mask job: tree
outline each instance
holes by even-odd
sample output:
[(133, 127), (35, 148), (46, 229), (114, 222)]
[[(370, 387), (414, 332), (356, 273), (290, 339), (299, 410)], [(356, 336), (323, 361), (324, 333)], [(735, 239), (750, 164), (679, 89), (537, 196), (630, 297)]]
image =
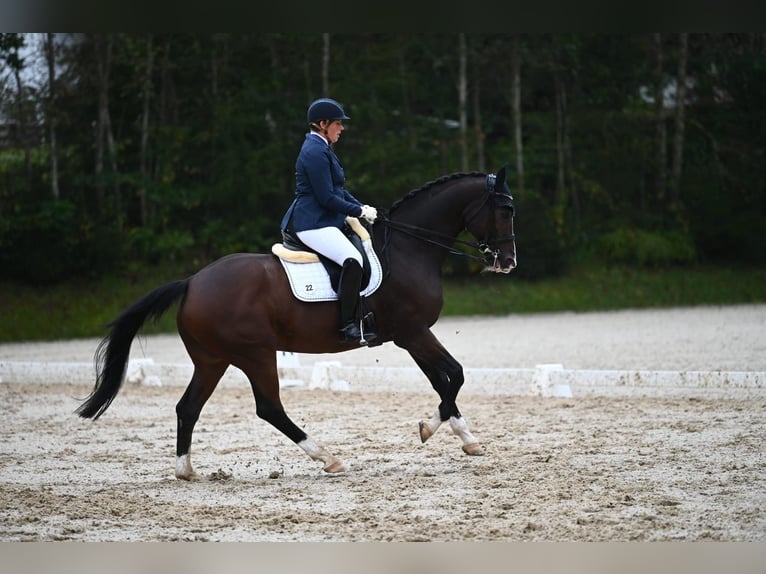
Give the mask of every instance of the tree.
[(458, 35), (458, 58), (459, 62), (458, 79), (458, 107), (460, 138), (460, 161), (461, 169), (464, 173), (468, 171), (467, 132), (467, 45), (465, 32)]
[(104, 144), (106, 143), (108, 157), (111, 167), (111, 174), (113, 185), (113, 199), (114, 203), (112, 213), (116, 219), (117, 225), (121, 227), (124, 216), (122, 209), (122, 201), (117, 162), (117, 154), (111, 120), (109, 105), (109, 78), (112, 62), (112, 57), (114, 42), (114, 34), (96, 34), (94, 38), (94, 47), (96, 51), (98, 98), (98, 108), (96, 138), (96, 176), (99, 182), (98, 186), (99, 192), (99, 205), (104, 209)]
[(31, 144), (28, 132), (25, 89), (22, 79), (22, 72), (25, 66), (24, 60), (21, 56), (21, 51), (26, 45), (23, 33), (0, 33), (0, 56), (11, 70), (15, 81), (16, 89), (16, 104), (17, 138), (22, 144), (24, 151), (24, 161), (26, 178), (29, 185), (32, 176), (31, 165)]
[(518, 34), (513, 35), (513, 44), (511, 53), (512, 73), (511, 97), (512, 105), (512, 118), (513, 124), (517, 179), (517, 188), (522, 194), (524, 190), (524, 156), (522, 132), (521, 84), (521, 53), (520, 38)]
[(323, 46), (322, 55), (322, 93), (323, 97), (330, 97), (329, 74), (330, 76), (330, 63), (331, 55), (330, 50), (331, 38), (330, 33), (324, 32), (322, 35)]
[(670, 206), (673, 211), (679, 211), (681, 173), (682, 172), (685, 126), (685, 114), (686, 84), (687, 80), (686, 71), (688, 56), (688, 33), (679, 33), (679, 46), (676, 98), (673, 156), (670, 190)]
[(574, 76), (577, 72), (577, 43), (574, 38), (554, 36), (551, 42), (550, 64), (554, 82), (556, 125), (556, 140), (557, 168), (556, 189), (554, 205), (563, 212), (570, 201), (573, 209), (575, 224), (579, 228), (580, 218), (580, 204), (578, 192), (573, 180), (573, 171), (572, 146), (570, 128), (570, 116), (567, 89), (567, 80), (569, 75)]
[(665, 199), (667, 152), (667, 143), (665, 119), (665, 106), (664, 102), (665, 82), (663, 63), (662, 33), (653, 33), (652, 37), (655, 61), (654, 88), (654, 100), (656, 129), (655, 150), (655, 196), (662, 205)]
[(147, 186), (150, 179), (148, 161), (149, 130), (150, 124), (150, 105), (153, 93), (152, 76), (154, 64), (154, 48), (152, 35), (148, 35), (145, 44), (145, 56), (142, 85), (142, 104), (140, 135), (139, 168), (139, 181), (138, 194), (140, 205), (140, 218), (142, 226), (147, 226), (149, 218), (148, 213)]
[(471, 57), (473, 73), (472, 75), (473, 81), (473, 107), (474, 129), (474, 136), (476, 152), (476, 170), (483, 172), (486, 170), (485, 165), (485, 154), (484, 143), (485, 135), (482, 123), (481, 102), (481, 60), (479, 50), (476, 45), (476, 41), (472, 42)]
[[(278, 235), (275, 223), (293, 193), (294, 157), (305, 129), (304, 112), (311, 99), (327, 95), (342, 100), (353, 119), (341, 150), (349, 166), (349, 190), (362, 192), (371, 203), (389, 204), (407, 190), (451, 171), (492, 169), (514, 157), (520, 214), (540, 222), (540, 239), (569, 254), (582, 247), (589, 253), (615, 228), (664, 233), (671, 226), (690, 230), (702, 254), (745, 253), (760, 261), (766, 252), (750, 232), (764, 222), (766, 175), (761, 157), (766, 146), (766, 34), (747, 34), (425, 34), (381, 33), (351, 34), (317, 33), (227, 34), (42, 34), (33, 61), (23, 49), (24, 34), (0, 34), (0, 63), (4, 136), (0, 155), (0, 270), (14, 253), (22, 270), (28, 238), (61, 237), (84, 254), (78, 235), (100, 244), (102, 261), (118, 243), (135, 260), (162, 261), (170, 257), (206, 257), (236, 250), (268, 247)], [(674, 105), (669, 87), (678, 87)]]
[(54, 199), (58, 199), (60, 195), (59, 187), (58, 164), (58, 154), (56, 134), (56, 109), (55, 68), (56, 64), (54, 38), (54, 33), (45, 33), (45, 49), (48, 73), (48, 96), (46, 110), (46, 114), (48, 125), (49, 139), (51, 181), (51, 191)]

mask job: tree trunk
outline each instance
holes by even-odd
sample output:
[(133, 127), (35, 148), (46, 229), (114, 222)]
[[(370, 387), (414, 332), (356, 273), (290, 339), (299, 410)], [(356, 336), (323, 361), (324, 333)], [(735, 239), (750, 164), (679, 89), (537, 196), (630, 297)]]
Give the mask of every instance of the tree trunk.
[[(655, 78), (654, 87), (656, 134), (656, 144), (655, 156), (656, 172), (655, 193), (660, 205), (664, 204), (666, 181), (667, 145), (664, 104), (664, 84), (662, 38), (660, 32), (652, 35), (655, 52)], [(646, 205), (641, 206), (646, 209)]]
[(56, 199), (60, 197), (58, 175), (58, 164), (56, 134), (55, 109), (55, 66), (54, 33), (46, 33), (45, 44), (46, 57), (48, 70), (48, 83), (49, 89), (47, 107), (47, 116), (49, 132), (50, 170), (51, 168), (51, 188), (52, 196)]
[(481, 104), (480, 96), (481, 92), (480, 87), (480, 73), (481, 71), (479, 58), (475, 49), (471, 50), (473, 66), (473, 109), (477, 170), (481, 172), (485, 172), (485, 159), (484, 140), (485, 136), (482, 125)]
[[(172, 34), (168, 33), (163, 37), (158, 47), (158, 56), (161, 55), (160, 66), (158, 73), (160, 85), (157, 93), (158, 97), (155, 127), (158, 133), (170, 123), (170, 104), (172, 88), (172, 82), (170, 69), (171, 65)], [(163, 153), (159, 152), (155, 156), (152, 169), (152, 181), (158, 181), (162, 179), (165, 168)], [(157, 202), (147, 202), (149, 221), (157, 223)]]
[(557, 205), (561, 204), (565, 201), (566, 193), (565, 162), (564, 144), (565, 136), (565, 114), (564, 110), (565, 104), (565, 98), (563, 82), (559, 71), (554, 69), (555, 106), (556, 114), (556, 138), (557, 170), (556, 189), (553, 204)]
[(523, 193), (524, 189), (524, 156), (523, 151), (522, 128), (521, 91), (521, 84), (520, 63), (521, 59), (520, 48), (520, 39), (518, 35), (514, 35), (513, 39), (512, 60), (512, 114), (516, 157), (517, 189)]
[(330, 56), (330, 39), (331, 41), (330, 33), (323, 33), (322, 72), (322, 93), (324, 97), (330, 97), (329, 78)]
[[(285, 81), (282, 62), (280, 55), (280, 35), (276, 33), (271, 33), (265, 36), (270, 58), (272, 90), (281, 99), (285, 91)], [(273, 114), (269, 108), (266, 115), (271, 138), (278, 142), (285, 155), (292, 154), (292, 136), (288, 130), (282, 129), (281, 122), (283, 121), (279, 113)], [(283, 172), (279, 178), (280, 182), (280, 188), (287, 192), (293, 190), (294, 177), (288, 172)]]
[(573, 211), (575, 227), (579, 229), (580, 221), (580, 202), (579, 193), (574, 181), (573, 174), (574, 165), (571, 138), (570, 121), (566, 86), (562, 81), (562, 99), (563, 135), (564, 161), (564, 169), (566, 188), (571, 199), (571, 203)]
[(172, 39), (172, 35), (169, 34), (165, 36), (162, 48), (162, 59), (160, 73), (160, 77), (161, 85), (159, 95), (160, 98), (158, 112), (158, 123), (160, 128), (164, 127), (168, 121), (169, 114), (168, 110), (169, 106), (170, 62), (170, 56)]
[[(265, 39), (267, 44), (270, 58), (272, 83), (272, 88), (275, 94), (281, 94), (284, 92), (282, 76), (282, 67), (279, 56), (278, 45), (276, 34), (268, 34)], [(276, 119), (268, 112), (268, 125), (270, 132), (272, 138), (280, 137), (281, 132)], [(284, 134), (281, 137), (285, 139)]]
[(411, 153), (415, 153), (417, 149), (417, 132), (412, 126), (412, 116), (410, 100), (410, 92), (407, 68), (406, 52), (402, 44), (399, 44), (399, 66), (400, 80), (402, 92), (402, 107), (403, 111), (402, 124), (407, 133), (409, 149)]
[(458, 37), (459, 55), (459, 67), (458, 84), (459, 106), (460, 153), (461, 159), (461, 169), (464, 173), (468, 171), (467, 134), (467, 75), (466, 71), (467, 65), (467, 54), (466, 37), (465, 33), (460, 33)]
[(98, 111), (96, 120), (95, 139), (95, 166), (96, 196), (98, 211), (101, 216), (105, 210), (104, 158), (104, 137), (105, 95), (101, 86), (102, 82), (101, 38), (98, 34), (94, 36), (94, 42), (96, 55), (98, 78)]
[(143, 77), (143, 106), (141, 123), (140, 158), (140, 186), (138, 192), (140, 207), (141, 226), (148, 226), (148, 211), (147, 184), (149, 180), (148, 155), (149, 127), (150, 105), (152, 89), (152, 83), (151, 79), (153, 71), (154, 53), (153, 40), (151, 35), (149, 35), (146, 42), (146, 56), (145, 67)]
[(680, 208), (680, 183), (682, 171), (685, 127), (686, 70), (688, 55), (688, 33), (680, 33), (679, 38), (680, 45), (678, 66), (676, 98), (674, 143), (673, 148), (673, 158), (670, 191), (671, 209), (677, 212)]
[(30, 139), (27, 134), (27, 124), (26, 119), (23, 81), (21, 77), (21, 66), (14, 66), (14, 78), (16, 83), (17, 93), (17, 107), (18, 131), (17, 136), (23, 145), (24, 151), (24, 155), (25, 171), (28, 185), (31, 185), (31, 148)]
[[(104, 45), (104, 37), (100, 34), (96, 34), (96, 40), (99, 102), (99, 139), (105, 138), (111, 169), (111, 175), (113, 182), (114, 204), (114, 214), (117, 219), (118, 228), (121, 228), (123, 216), (122, 211), (122, 202), (117, 165), (116, 149), (112, 129), (109, 108), (109, 75), (111, 64), (111, 58), (113, 46), (113, 34), (108, 34), (106, 38), (106, 45)], [(97, 169), (100, 162), (102, 174), (103, 174), (103, 158), (99, 158)], [(100, 152), (103, 156), (103, 148), (99, 141)]]

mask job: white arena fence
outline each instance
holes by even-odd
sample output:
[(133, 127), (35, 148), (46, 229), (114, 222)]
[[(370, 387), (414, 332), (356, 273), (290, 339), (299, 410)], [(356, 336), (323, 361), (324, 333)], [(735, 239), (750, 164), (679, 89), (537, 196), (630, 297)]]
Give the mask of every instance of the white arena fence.
[[(460, 395), (481, 394), (503, 396), (581, 397), (603, 396), (622, 397), (664, 397), (749, 399), (766, 397), (766, 371), (689, 371), (595, 370), (567, 369), (561, 364), (545, 364), (525, 369), (501, 368), (464, 368), (465, 381)], [(281, 386), (287, 388), (326, 389), (343, 392), (361, 391), (395, 393), (433, 393), (432, 386), (417, 367), (352, 366), (336, 361), (321, 361), (309, 366), (301, 366), (298, 356), (291, 353), (278, 353), (278, 364)], [(95, 379), (94, 363), (0, 361), (0, 383), (69, 384), (93, 385)], [(150, 358), (129, 360), (125, 383), (151, 386), (187, 386), (193, 371), (191, 363), (156, 363)], [(228, 387), (249, 386), (246, 377), (238, 368), (229, 367), (219, 386)]]

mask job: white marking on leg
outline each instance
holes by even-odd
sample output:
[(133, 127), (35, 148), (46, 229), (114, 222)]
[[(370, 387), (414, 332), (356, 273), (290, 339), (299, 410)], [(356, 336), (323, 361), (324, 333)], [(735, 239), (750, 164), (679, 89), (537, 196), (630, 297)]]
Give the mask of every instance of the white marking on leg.
[(441, 417), (438, 408), (431, 420), (427, 423), (431, 431), (431, 435), (435, 433), (441, 425), (442, 423)]
[(176, 478), (184, 480), (198, 480), (200, 477), (193, 469), (190, 456), (190, 452), (184, 455), (178, 456), (176, 460), (175, 473)]
[(311, 438), (308, 437), (297, 444), (309, 455), (312, 460), (321, 461), (326, 465), (322, 469), (329, 473), (337, 473), (346, 471), (345, 465), (339, 460), (324, 449), (324, 447), (318, 444)]
[(461, 438), (463, 442), (463, 450), (466, 454), (475, 455), (484, 454), (482, 447), (468, 429), (467, 423), (463, 417), (454, 417), (454, 416), (449, 419), (450, 426), (454, 434)]
[(419, 429), (422, 443), (424, 442), (434, 434), (438, 429), (441, 426), (442, 422), (438, 409), (437, 409), (434, 415), (430, 421), (420, 421), (419, 425)]

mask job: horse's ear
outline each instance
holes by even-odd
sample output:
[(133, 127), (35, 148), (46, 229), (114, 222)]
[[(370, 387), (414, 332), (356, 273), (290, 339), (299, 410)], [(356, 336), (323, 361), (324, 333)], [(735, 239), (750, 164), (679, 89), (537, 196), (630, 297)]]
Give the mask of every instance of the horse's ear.
[(506, 162), (496, 174), (496, 181), (495, 185), (496, 189), (502, 189), (506, 181), (508, 164)]

